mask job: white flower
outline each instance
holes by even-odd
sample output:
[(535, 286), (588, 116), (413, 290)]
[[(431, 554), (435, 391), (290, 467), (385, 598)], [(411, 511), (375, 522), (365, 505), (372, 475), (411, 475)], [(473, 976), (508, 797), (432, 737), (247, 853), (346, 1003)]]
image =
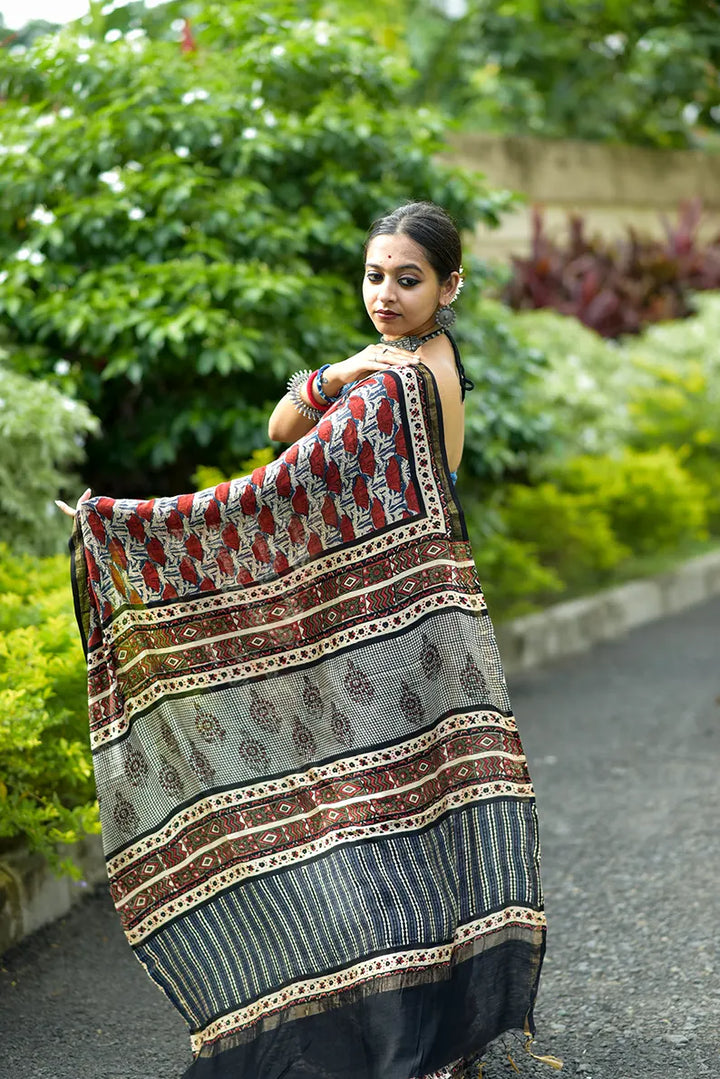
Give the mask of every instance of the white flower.
[(69, 398), (63, 398), (62, 403), (63, 408), (67, 411), (72, 412), (77, 409), (77, 403), (73, 400)]
[(99, 174), (99, 180), (109, 185), (116, 184), (120, 178), (120, 174), (118, 169), (112, 169)]
[(54, 113), (45, 113), (37, 118), (35, 122), (36, 126), (41, 128), (48, 127), (55, 123), (56, 117)]
[(197, 100), (206, 100), (209, 96), (209, 92), (202, 88), (195, 91), (195, 95)]
[(284, 46), (278, 44), (274, 46), (271, 50), (271, 55), (274, 57), (281, 57), (285, 54), (286, 50)]
[(46, 261), (46, 256), (42, 252), (38, 251), (33, 251), (29, 256), (28, 260), (31, 264), (36, 266), (40, 265)]
[(25, 261), (29, 260), (31, 254), (31, 250), (27, 247), (22, 247), (16, 251), (15, 256), (16, 261)]
[(63, 359), (56, 362), (54, 366), (54, 371), (57, 375), (62, 376), (66, 375), (70, 372), (71, 366), (69, 361)]
[(257, 96), (252, 99), (250, 103), (250, 107), (254, 110), (258, 110), (263, 106), (264, 102), (264, 98), (260, 96)]
[(6, 404), (6, 399), (2, 398), (0, 398), (0, 408), (4, 408)]
[(50, 225), (54, 223), (56, 219), (55, 214), (44, 206), (40, 205), (35, 208), (30, 216), (31, 220), (43, 225)]
[(709, 111), (710, 115), (714, 122), (720, 123), (720, 106), (713, 106)]
[(74, 110), (69, 106), (65, 106), (58, 111), (58, 116), (63, 119), (67, 119), (71, 118), (74, 114)]
[(699, 105), (695, 103), (689, 103), (682, 109), (682, 116), (685, 123), (691, 126), (696, 122), (701, 110)]
[(173, 20), (170, 25), (171, 30), (175, 33), (180, 33), (183, 29), (185, 25), (185, 20), (179, 18)]
[(256, 138), (257, 134), (257, 128), (249, 127), (242, 130), (242, 136), (247, 139), (252, 139)]
[(264, 114), (264, 121), (267, 127), (273, 127), (277, 125), (277, 120), (275, 116), (272, 112), (268, 111)]
[(134, 160), (126, 162), (125, 168), (131, 171), (136, 172), (142, 171), (143, 167), (140, 163)]
[(187, 91), (182, 95), (181, 100), (182, 104), (186, 105), (191, 104), (196, 100), (196, 95), (194, 91)]
[(262, 89), (262, 81), (259, 79), (254, 79), (251, 85), (251, 92), (254, 94), (258, 94)]
[(29, 147), (27, 143), (19, 143), (7, 147), (9, 153), (20, 154), (26, 153)]
[(223, 141), (222, 137), (219, 133), (215, 133), (209, 137), (209, 144), (214, 147), (219, 147)]
[(0, 271), (0, 285), (4, 284), (8, 277), (8, 272), (6, 271)]
[(136, 206), (131, 208), (128, 212), (129, 219), (134, 220), (142, 220), (145, 216), (145, 212), (141, 208)]
[[(146, 31), (142, 28), (137, 28), (129, 31), (126, 35), (127, 40), (131, 42), (134, 41), (138, 41), (146, 37)], [(150, 6), (148, 3), (146, 6)]]
[(327, 32), (323, 30), (318, 30), (315, 34), (315, 41), (318, 45), (323, 46), (327, 45), (329, 41), (329, 36)]
[(80, 35), (77, 40), (77, 44), (80, 49), (86, 50), (92, 48), (95, 41), (90, 37), (86, 35)]
[(77, 55), (76, 60), (79, 64), (85, 64), (89, 59), (89, 53), (81, 53)]
[(105, 35), (104, 40), (109, 43), (112, 43), (121, 39), (123, 35), (121, 30), (115, 28), (107, 31)]
[(186, 158), (189, 156), (190, 152), (189, 148), (185, 146), (180, 146), (175, 148), (175, 152), (178, 157), (182, 158)]

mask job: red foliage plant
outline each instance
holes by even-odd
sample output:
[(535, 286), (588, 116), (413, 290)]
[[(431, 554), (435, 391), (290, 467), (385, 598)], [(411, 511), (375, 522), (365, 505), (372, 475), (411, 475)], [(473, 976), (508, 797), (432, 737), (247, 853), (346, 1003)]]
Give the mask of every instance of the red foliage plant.
[(720, 234), (708, 243), (701, 244), (697, 236), (703, 207), (698, 199), (681, 205), (676, 226), (664, 220), (665, 240), (641, 238), (631, 226), (625, 240), (608, 244), (597, 238), (588, 239), (582, 215), (570, 215), (568, 243), (564, 248), (546, 235), (541, 208), (533, 208), (532, 254), (526, 258), (513, 257), (514, 274), (504, 291), (503, 299), (514, 309), (552, 308), (563, 314), (572, 315), (604, 337), (612, 338), (639, 333), (647, 323), (686, 317), (693, 313), (691, 290), (720, 289)]

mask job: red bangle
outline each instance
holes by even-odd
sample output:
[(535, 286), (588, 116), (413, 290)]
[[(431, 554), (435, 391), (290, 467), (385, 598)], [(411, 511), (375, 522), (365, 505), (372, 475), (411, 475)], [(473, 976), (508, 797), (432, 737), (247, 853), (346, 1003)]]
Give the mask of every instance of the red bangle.
[(330, 406), (324, 401), (319, 402), (313, 392), (312, 386), (317, 377), (318, 371), (316, 370), (310, 374), (306, 384), (306, 394), (311, 405), (315, 408), (322, 411), (326, 411)]

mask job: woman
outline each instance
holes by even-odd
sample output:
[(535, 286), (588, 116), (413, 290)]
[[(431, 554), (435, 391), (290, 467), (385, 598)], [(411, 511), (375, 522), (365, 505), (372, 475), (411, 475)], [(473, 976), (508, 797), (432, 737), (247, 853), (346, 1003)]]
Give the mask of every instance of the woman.
[(470, 385), (446, 326), (461, 280), (461, 243), (450, 217), (431, 203), (410, 203), (373, 224), (366, 249), (363, 301), (382, 340), (344, 361), (295, 375), (269, 421), (270, 438), (293, 443), (272, 465), (211, 491), (148, 502), (84, 497), (78, 504), (73, 541), (77, 610), (88, 653), (91, 732), (112, 895), (136, 955), (190, 1024), (194, 1058), (187, 1079), (406, 1079), (468, 1075), (487, 1042), (509, 1028), (530, 1031), (544, 942), (534, 798), (453, 482), (462, 451), (463, 398)]

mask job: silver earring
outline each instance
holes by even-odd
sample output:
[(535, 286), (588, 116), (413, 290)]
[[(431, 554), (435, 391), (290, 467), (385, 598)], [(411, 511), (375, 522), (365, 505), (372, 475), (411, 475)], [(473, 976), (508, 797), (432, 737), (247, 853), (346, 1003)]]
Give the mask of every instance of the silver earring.
[(448, 305), (443, 305), (438, 308), (436, 312), (435, 319), (438, 325), (443, 329), (448, 329), (456, 320), (456, 315), (454, 310)]

